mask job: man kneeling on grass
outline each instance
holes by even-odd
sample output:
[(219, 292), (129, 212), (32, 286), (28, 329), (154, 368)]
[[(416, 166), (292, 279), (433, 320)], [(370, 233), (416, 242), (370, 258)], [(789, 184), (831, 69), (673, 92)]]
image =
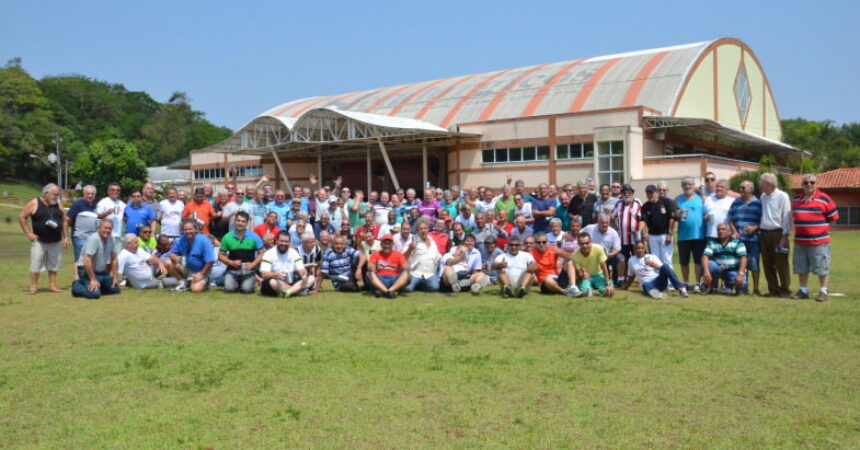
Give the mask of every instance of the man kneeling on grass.
[(591, 242), (591, 236), (585, 232), (581, 232), (578, 238), (579, 247), (573, 256), (573, 262), (578, 273), (580, 282), (579, 289), (589, 297), (593, 296), (593, 290), (597, 289), (603, 296), (610, 297), (614, 295), (614, 288), (609, 273), (606, 254), (602, 246)]
[(123, 238), (124, 247), (118, 256), (118, 272), (121, 277), (125, 277), (134, 289), (159, 289), (167, 287), (173, 287), (177, 285), (177, 279), (170, 277), (159, 279), (155, 276), (159, 274), (166, 275), (167, 269), (157, 256), (152, 255), (140, 247), (139, 237), (132, 233), (128, 233)]
[(398, 295), (398, 292), (406, 286), (410, 278), (407, 265), (406, 260), (402, 253), (393, 250), (393, 238), (389, 233), (381, 237), (381, 250), (373, 253), (369, 258), (368, 271), (368, 280), (375, 296), (380, 297), (384, 296), (393, 299)]
[[(718, 239), (708, 242), (702, 257), (703, 275), (703, 281), (706, 287), (706, 292), (718, 293), (724, 295), (737, 295), (746, 291), (746, 282), (745, 273), (747, 265), (747, 254), (745, 246), (741, 240), (731, 238), (731, 231), (728, 224), (723, 223), (717, 226)], [(720, 279), (725, 284), (717, 290)]]
[(114, 246), (112, 234), (114, 224), (112, 219), (103, 219), (100, 224), (96, 233), (91, 234), (87, 239), (82, 250), (81, 257), (77, 264), (79, 272), (78, 279), (72, 284), (72, 296), (90, 299), (98, 299), (102, 295), (111, 295), (120, 293), (119, 282), (117, 271), (117, 250)]
[(655, 255), (646, 253), (644, 241), (638, 241), (634, 247), (634, 253), (629, 260), (627, 265), (628, 275), (626, 283), (621, 289), (628, 290), (635, 278), (639, 278), (641, 287), (651, 297), (657, 299), (663, 299), (667, 297), (665, 292), (670, 282), (674, 288), (678, 290), (681, 297), (688, 297), (688, 292), (685, 284), (680, 281), (669, 264), (665, 264)]
[(537, 266), (535, 261), (531, 254), (527, 252), (520, 251), (521, 245), (519, 238), (513, 235), (507, 242), (508, 252), (497, 257), (491, 264), (491, 269), (497, 271), (498, 279), (501, 289), (501, 294), (503, 298), (510, 298), (515, 296), (520, 299), (525, 296), (529, 288), (535, 279), (534, 275), (537, 270)]
[(198, 232), (196, 218), (187, 218), (182, 221), (182, 235), (175, 243), (169, 255), (171, 260), (167, 264), (167, 269), (175, 278), (182, 280), (174, 290), (179, 293), (188, 290), (197, 293), (205, 291), (209, 286), (209, 274), (215, 260), (215, 256), (212, 245), (208, 237)]
[(459, 292), (465, 287), (470, 287), (473, 294), (478, 294), (482, 288), (488, 286), (490, 282), (489, 277), (481, 271), (482, 267), (482, 263), (480, 251), (475, 248), (476, 238), (474, 234), (467, 234), (464, 239), (463, 245), (457, 247), (453, 247), (442, 259), (443, 271), (443, 279), (453, 292)]
[[(535, 260), (538, 269), (536, 274), (538, 283), (542, 294), (564, 294), (570, 297), (577, 297), (581, 295), (581, 291), (576, 286), (575, 270), (571, 261), (573, 255), (563, 250), (558, 245), (548, 246), (548, 235), (544, 232), (534, 233), (535, 243), (535, 248), (529, 252)], [(563, 257), (563, 262), (559, 261), (559, 256)], [(560, 265), (563, 270), (558, 270)]]
[(246, 228), (250, 220), (250, 215), (245, 211), (240, 211), (235, 213), (233, 226), (234, 230), (226, 233), (221, 241), (219, 260), (225, 264), (228, 268), (225, 276), (224, 287), (225, 292), (230, 293), (239, 292), (249, 294), (255, 292), (256, 282), (256, 270), (261, 261), (264, 249), (262, 240), (252, 231)]
[(288, 298), (297, 294), (308, 295), (308, 288), (314, 286), (315, 277), (309, 274), (304, 265), (303, 258), (291, 245), (291, 238), (288, 231), (280, 231), (276, 237), (276, 246), (266, 251), (263, 256), (260, 266), (260, 270), (263, 280), (261, 286), (261, 294), (265, 296), (281, 296)]

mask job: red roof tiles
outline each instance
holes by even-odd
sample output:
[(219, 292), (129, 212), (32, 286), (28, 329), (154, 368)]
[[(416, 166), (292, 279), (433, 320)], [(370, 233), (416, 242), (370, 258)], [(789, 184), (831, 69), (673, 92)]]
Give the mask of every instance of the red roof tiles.
[[(817, 187), (822, 190), (833, 189), (860, 189), (860, 167), (852, 167), (850, 168), (842, 168), (822, 173), (817, 174)], [(802, 174), (791, 174), (791, 183), (792, 189), (802, 189), (801, 183)]]

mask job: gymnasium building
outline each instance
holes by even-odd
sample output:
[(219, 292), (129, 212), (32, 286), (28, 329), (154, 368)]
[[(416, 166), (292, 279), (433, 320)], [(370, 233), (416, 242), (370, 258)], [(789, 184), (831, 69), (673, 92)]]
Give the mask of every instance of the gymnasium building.
[(674, 187), (682, 176), (702, 177), (709, 170), (724, 178), (744, 170), (756, 169), (763, 154), (771, 155), (781, 167), (801, 152), (784, 142), (776, 102), (763, 67), (747, 44), (731, 37), (712, 41), (523, 67), (320, 97), (297, 99), (276, 106), (252, 119), (227, 140), (192, 153), (189, 159), (172, 167), (191, 169), (192, 183), (221, 183), (229, 172), (241, 182), (255, 180), (265, 173), (281, 189), (296, 183), (307, 185), (309, 174), (317, 174), (327, 184), (336, 175), (343, 176), (345, 185), (375, 189), (416, 188), (426, 184), (501, 187), (508, 172), (532, 186), (545, 181), (562, 185), (590, 177), (603, 184), (618, 180), (632, 184), (644, 195), (644, 186), (664, 179)]

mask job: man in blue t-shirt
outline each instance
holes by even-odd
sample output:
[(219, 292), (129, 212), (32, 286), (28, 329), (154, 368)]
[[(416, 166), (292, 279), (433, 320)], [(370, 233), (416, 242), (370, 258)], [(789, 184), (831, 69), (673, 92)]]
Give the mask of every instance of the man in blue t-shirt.
[(131, 192), (131, 203), (125, 208), (123, 218), (125, 222), (125, 229), (127, 233), (133, 233), (139, 236), (141, 228), (145, 225), (149, 225), (153, 231), (156, 229), (156, 221), (157, 217), (151, 207), (143, 202), (143, 197), (140, 190), (135, 190)]
[(759, 227), (761, 223), (763, 212), (761, 201), (754, 194), (754, 186), (753, 181), (742, 181), (739, 187), (741, 196), (733, 201), (729, 211), (729, 224), (731, 228), (733, 238), (739, 239), (745, 245), (747, 256), (747, 269), (752, 272), (753, 286), (753, 295), (760, 296), (759, 285), (760, 278), (759, 263), (760, 248), (759, 239)]
[(541, 183), (538, 187), (537, 196), (532, 198), (532, 214), (535, 219), (532, 228), (535, 233), (549, 231), (549, 220), (555, 216), (556, 207), (557, 203), (555, 199), (548, 197), (549, 186), (545, 183)]
[(198, 233), (195, 219), (185, 218), (182, 223), (182, 236), (177, 240), (169, 254), (169, 262), (166, 266), (168, 270), (176, 279), (181, 280), (175, 291), (179, 292), (187, 290), (194, 292), (202, 292), (208, 288), (210, 271), (215, 260), (213, 247), (207, 236)]
[(699, 293), (701, 289), (698, 283), (702, 275), (701, 259), (706, 246), (704, 212), (704, 201), (695, 191), (695, 180), (691, 177), (684, 177), (681, 183), (683, 193), (675, 198), (678, 228), (678, 254), (682, 277), (685, 283), (689, 283), (689, 266), (691, 253), (696, 268), (694, 292)]
[(278, 216), (278, 228), (283, 230), (288, 228), (287, 225), (287, 220), (291, 204), (285, 201), (286, 196), (284, 190), (277, 190), (275, 193), (275, 197), (273, 201), (268, 204), (268, 212), (275, 212)]

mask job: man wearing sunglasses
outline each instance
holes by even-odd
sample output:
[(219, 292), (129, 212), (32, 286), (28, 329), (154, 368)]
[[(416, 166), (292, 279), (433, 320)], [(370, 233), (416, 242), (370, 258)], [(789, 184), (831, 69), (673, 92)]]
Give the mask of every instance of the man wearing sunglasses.
[(817, 190), (817, 177), (813, 174), (805, 174), (802, 179), (803, 193), (794, 199), (792, 206), (795, 235), (793, 266), (794, 273), (798, 275), (800, 288), (791, 298), (800, 299), (808, 299), (809, 295), (807, 284), (810, 271), (819, 277), (820, 289), (816, 301), (823, 302), (828, 300), (828, 292), (827, 287), (831, 260), (829, 231), (831, 222), (838, 220), (839, 216), (836, 204), (828, 195)]
[[(537, 265), (537, 280), (542, 294), (564, 294), (570, 297), (577, 297), (582, 294), (576, 286), (576, 277), (572, 262), (573, 255), (563, 250), (557, 245), (549, 246), (547, 233), (539, 232), (534, 235), (535, 247), (530, 252)], [(563, 258), (563, 261), (559, 261), (559, 257)], [(562, 270), (558, 270), (561, 265)]]
[(503, 298), (509, 298), (514, 297), (521, 298), (525, 296), (529, 287), (534, 280), (534, 275), (537, 270), (536, 262), (530, 253), (520, 251), (521, 246), (520, 239), (514, 235), (508, 240), (506, 253), (497, 257), (491, 265), (491, 269), (497, 271), (499, 284), (501, 285), (501, 293)]

